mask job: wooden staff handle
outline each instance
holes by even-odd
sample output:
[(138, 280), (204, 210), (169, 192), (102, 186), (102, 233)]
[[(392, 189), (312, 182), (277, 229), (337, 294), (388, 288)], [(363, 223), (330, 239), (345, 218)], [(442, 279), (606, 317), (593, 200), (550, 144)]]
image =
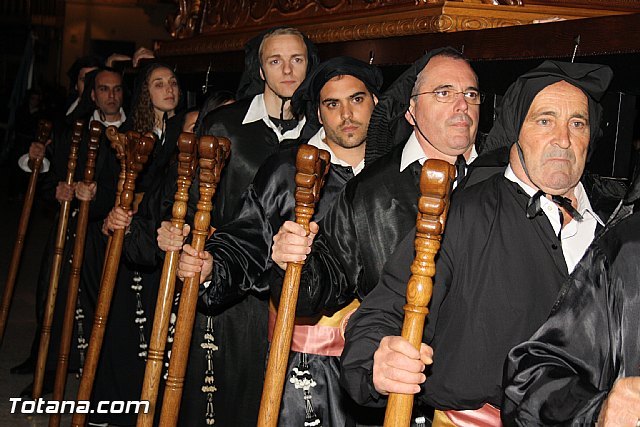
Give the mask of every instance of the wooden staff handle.
[[(111, 147), (116, 153), (116, 157), (120, 164), (120, 171), (117, 183), (115, 201), (115, 206), (118, 206), (126, 178), (127, 167), (125, 150), (127, 145), (126, 140), (126, 135), (118, 132), (118, 128), (114, 126), (108, 126), (106, 133), (108, 139), (109, 139)], [(105, 254), (109, 252), (113, 236), (109, 235), (105, 250)], [(103, 259), (103, 267), (101, 275), (101, 282), (102, 282), (104, 274), (107, 258)]]
[[(77, 303), (79, 285), (84, 253), (84, 249), (89, 215), (90, 201), (80, 201), (76, 227), (76, 236), (74, 242), (73, 254), (68, 286), (61, 339), (56, 369), (53, 396), (53, 400), (63, 401), (67, 377), (69, 356), (73, 332), (74, 320)], [(84, 172), (83, 182), (88, 185), (94, 181), (96, 160), (103, 127), (101, 123), (93, 120), (90, 124), (87, 159)], [(58, 427), (60, 423), (60, 414), (51, 414), (49, 421), (49, 427)]]
[[(13, 293), (18, 272), (30, 215), (35, 195), (37, 180), (42, 164), (42, 159), (35, 159), (30, 166), (32, 171), (30, 177), (19, 222), (16, 240), (14, 246), (7, 279), (0, 307), (0, 344), (2, 343), (4, 335)], [(40, 120), (38, 125), (37, 138), (36, 140), (42, 144), (46, 144), (52, 129), (52, 122), (45, 120)]]
[[(118, 229), (114, 231), (109, 250), (106, 255), (106, 261), (97, 302), (95, 316), (85, 364), (76, 400), (90, 400), (107, 321), (121, 257), (125, 231), (124, 229)], [(126, 133), (127, 145), (125, 152), (127, 161), (127, 171), (119, 206), (126, 211), (130, 210), (134, 199), (135, 180), (147, 161), (155, 142), (155, 136), (148, 134), (143, 136), (136, 132), (130, 131)], [(75, 413), (72, 418), (71, 426), (78, 427), (84, 426), (87, 414)]]
[[(440, 247), (440, 243), (446, 220), (449, 204), (449, 197), (452, 183), (455, 178), (455, 170), (454, 166), (444, 161), (435, 159), (428, 159), (423, 166), (420, 181), (421, 196), (418, 204), (419, 212), (417, 217), (415, 245), (416, 253), (411, 269), (412, 274), (407, 285), (407, 303), (404, 307), (405, 315), (402, 331), (402, 337), (408, 340), (418, 351), (422, 342), (425, 318), (429, 311), (427, 307), (431, 298), (433, 286), (432, 279), (435, 274), (435, 258)], [(390, 393), (385, 415), (384, 427), (409, 427), (411, 418), (414, 395)]]
[[(258, 427), (273, 427), (277, 426), (289, 356), (294, 325), (301, 273), (304, 262), (290, 262), (287, 266), (272, 339), (269, 354), (258, 419)], [(295, 206), (296, 222), (304, 227), (309, 235), (309, 223), (320, 196), (320, 192), (330, 165), (330, 156), (328, 152), (306, 144), (299, 147), (296, 160), (296, 175)]]
[[(60, 207), (59, 218), (54, 247), (54, 252), (50, 274), (50, 279), (45, 308), (40, 338), (38, 357), (34, 374), (33, 399), (36, 400), (41, 397), (47, 358), (51, 334), (51, 329), (56, 302), (59, 279), (63, 261), (63, 255), (65, 244), (69, 214), (71, 210), (71, 201), (62, 201)], [(65, 182), (68, 186), (73, 184), (77, 163), (79, 146), (82, 138), (82, 133), (84, 126), (84, 121), (78, 119), (74, 124), (71, 139)]]
[[(179, 251), (168, 251), (165, 255), (154, 317), (152, 332), (150, 338), (146, 367), (141, 396), (141, 400), (149, 402), (149, 409), (148, 413), (140, 412), (137, 421), (137, 427), (151, 427), (153, 423), (164, 358), (164, 354), (174, 294), (176, 274), (179, 258)], [(197, 139), (194, 133), (182, 132), (178, 139), (178, 167), (177, 190), (175, 194), (171, 222), (173, 226), (181, 232), (184, 226), (190, 187), (195, 173), (197, 158)]]
[[(186, 278), (182, 288), (171, 356), (159, 423), (160, 427), (176, 426), (179, 413), (183, 386), (197, 302), (200, 279), (200, 274), (196, 274), (193, 278)], [(202, 251), (209, 231), (210, 223), (210, 213), (212, 209), (212, 200), (225, 162), (229, 154), (230, 142), (225, 138), (216, 138), (212, 136), (202, 136), (199, 142), (200, 190), (200, 196), (194, 220), (194, 227), (192, 233), (192, 245), (195, 250)]]

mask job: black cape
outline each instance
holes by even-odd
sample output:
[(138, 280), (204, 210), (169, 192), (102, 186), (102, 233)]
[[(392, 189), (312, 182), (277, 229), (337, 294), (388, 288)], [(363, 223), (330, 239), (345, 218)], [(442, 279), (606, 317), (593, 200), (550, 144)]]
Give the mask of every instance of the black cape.
[(565, 285), (549, 319), (530, 340), (515, 347), (509, 354), (505, 376), (505, 399), (502, 411), (504, 425), (569, 425), (595, 425), (604, 401), (618, 378), (640, 375), (640, 333), (638, 327), (640, 320), (640, 214), (637, 199), (633, 203), (625, 205), (602, 235), (596, 239)]
[[(305, 263), (302, 275), (298, 315), (311, 316), (320, 312), (325, 308), (341, 307), (355, 298), (363, 299), (377, 284), (384, 265), (399, 243), (412, 228), (418, 211), (419, 185), (421, 165), (416, 161), (400, 172), (400, 164), (404, 145), (397, 145), (388, 153), (363, 170), (359, 175), (349, 182), (321, 223), (319, 233), (314, 240), (313, 249)], [(472, 185), (501, 170), (506, 163), (507, 149), (503, 148), (482, 155), (473, 164), (474, 174), (470, 174), (462, 184), (466, 186)]]
[[(109, 400), (136, 400), (140, 397), (146, 362), (145, 357), (141, 356), (140, 339), (141, 332), (148, 344), (152, 327), (159, 280), (163, 262), (157, 255), (156, 230), (163, 219), (159, 196), (162, 188), (162, 178), (171, 175), (168, 171), (176, 150), (177, 138), (182, 126), (183, 115), (176, 115), (167, 121), (164, 145), (157, 141), (144, 169), (136, 183), (136, 191), (145, 193), (124, 240), (121, 261), (119, 267), (93, 392), (92, 401)], [(96, 414), (91, 416), (91, 422), (107, 422), (117, 424), (135, 424), (138, 414)], [(135, 278), (141, 280), (142, 289), (139, 295), (144, 314), (137, 316), (138, 297), (131, 287)], [(136, 317), (145, 317), (146, 321), (141, 330), (136, 322)], [(125, 131), (128, 126), (126, 122), (121, 129)], [(102, 244), (106, 241), (106, 237), (101, 235)], [(113, 201), (109, 210), (114, 206)], [(112, 196), (115, 201), (115, 192)], [(101, 225), (101, 220), (96, 225)]]
[[(266, 295), (271, 291), (277, 304), (281, 290), (280, 277), (269, 274), (272, 263), (270, 256), (273, 236), (286, 220), (295, 220), (295, 162), (297, 149), (289, 149), (269, 158), (259, 170), (243, 197), (236, 213), (236, 219), (219, 228), (207, 242), (206, 247), (215, 260), (212, 284), (202, 292), (201, 299), (208, 307), (223, 307), (236, 302), (250, 293), (260, 293)], [(346, 415), (345, 401), (338, 384), (338, 361), (331, 357), (310, 355), (308, 361), (317, 385), (313, 390), (313, 408), (327, 426), (343, 422)], [(259, 401), (262, 388), (268, 343), (267, 338), (267, 313), (258, 321), (234, 326), (233, 332), (226, 329), (216, 329), (216, 339), (224, 346), (227, 341), (233, 339), (230, 333), (238, 334), (238, 328), (246, 329), (245, 334), (252, 333), (257, 344), (261, 345), (261, 364), (256, 367), (260, 372), (258, 377), (250, 376), (251, 371), (236, 372), (235, 384), (222, 384), (216, 376), (218, 393), (230, 387), (246, 390), (247, 384), (259, 386), (259, 393), (253, 397)], [(348, 180), (353, 177), (352, 168), (332, 164), (327, 176), (320, 200), (316, 206), (314, 217), (316, 221), (324, 215)], [(301, 391), (286, 381), (280, 418), (283, 425), (303, 425), (305, 416), (304, 403)], [(236, 354), (236, 364), (245, 366), (249, 363), (255, 363), (253, 354), (249, 359), (243, 354)], [(297, 366), (299, 357), (292, 351), (289, 365)], [(245, 403), (236, 403), (235, 409), (240, 412), (246, 411)], [(250, 402), (249, 395), (244, 400)]]
[[(528, 337), (546, 318), (568, 273), (559, 241), (546, 217), (526, 218), (525, 209), (529, 197), (519, 186), (509, 181), (501, 174), (496, 174), (482, 182), (454, 192), (440, 252), (437, 261), (433, 295), (423, 341), (434, 348), (434, 360), (419, 398), (438, 409), (477, 409), (486, 402), (500, 407), (502, 397), (501, 381), (503, 361), (510, 348)], [(382, 337), (401, 334), (406, 287), (414, 254), (415, 229), (405, 237), (385, 267), (380, 283), (367, 297), (347, 326), (341, 383), (358, 403), (374, 406), (384, 406), (387, 399), (377, 394), (371, 382), (373, 355)], [(603, 218), (609, 217), (592, 203), (594, 210)]]
[[(214, 340), (219, 349), (213, 353), (216, 391), (214, 397), (215, 422), (223, 426), (255, 426), (262, 387), (260, 379), (264, 374), (264, 360), (266, 356), (265, 335), (268, 307), (266, 297), (249, 294), (234, 304), (217, 310), (206, 310), (197, 316), (196, 323), (204, 322), (203, 314), (214, 314)], [(261, 120), (252, 123), (242, 124), (253, 98), (248, 98), (230, 105), (222, 107), (206, 117), (202, 127), (203, 134), (228, 137), (231, 142), (230, 156), (224, 169), (214, 198), (211, 225), (219, 229), (236, 217), (236, 207), (260, 166), (269, 156), (298, 143), (296, 139), (279, 141), (274, 131)], [(190, 205), (198, 200), (197, 191), (197, 179), (190, 191)], [(206, 405), (200, 400), (200, 410), (203, 416), (201, 425), (205, 425), (204, 416)], [(189, 370), (204, 372), (202, 366), (192, 365)], [(199, 345), (198, 339), (193, 338), (192, 347)], [(238, 378), (249, 378), (247, 383)]]

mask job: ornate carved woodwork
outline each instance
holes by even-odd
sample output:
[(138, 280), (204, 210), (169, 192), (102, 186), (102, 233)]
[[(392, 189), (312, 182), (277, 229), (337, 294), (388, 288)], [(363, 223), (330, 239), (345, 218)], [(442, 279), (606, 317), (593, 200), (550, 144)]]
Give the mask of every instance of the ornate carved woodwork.
[(318, 44), (330, 43), (477, 30), (523, 25), (552, 20), (569, 20), (640, 12), (640, 2), (628, 0), (531, 0), (522, 5), (522, 0), (351, 0), (175, 0), (178, 6), (176, 13), (167, 19), (168, 30), (177, 40), (161, 45), (158, 55), (163, 57), (201, 55), (240, 51), (247, 40), (266, 28), (284, 24), (297, 27)]

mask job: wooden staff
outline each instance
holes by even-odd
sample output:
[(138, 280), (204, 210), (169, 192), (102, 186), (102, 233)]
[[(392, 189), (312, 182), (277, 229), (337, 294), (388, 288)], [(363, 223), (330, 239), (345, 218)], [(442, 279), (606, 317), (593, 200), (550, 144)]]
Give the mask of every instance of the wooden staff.
[[(422, 169), (420, 182), (421, 196), (418, 204), (419, 212), (417, 216), (415, 246), (416, 254), (411, 267), (412, 274), (407, 285), (407, 303), (404, 307), (405, 315), (402, 331), (402, 337), (408, 340), (416, 349), (420, 349), (422, 341), (425, 318), (429, 311), (427, 307), (431, 298), (433, 286), (432, 279), (435, 274), (435, 257), (440, 247), (441, 236), (444, 230), (449, 204), (449, 196), (452, 183), (455, 178), (455, 169), (453, 165), (441, 160), (429, 159), (425, 163)], [(406, 394), (390, 393), (385, 415), (384, 427), (406, 427), (410, 425), (414, 395)]]
[[(258, 419), (258, 427), (273, 427), (277, 426), (292, 338), (301, 273), (304, 261), (288, 263), (284, 279), (283, 286), (270, 348)], [(296, 185), (295, 198), (296, 204), (295, 208), (296, 222), (304, 227), (305, 231), (309, 235), (309, 222), (314, 212), (315, 205), (319, 199), (321, 189), (330, 164), (330, 156), (328, 152), (309, 145), (301, 145), (298, 151), (296, 161), (296, 172), (295, 179)]]
[[(115, 229), (113, 234), (109, 251), (106, 255), (106, 260), (97, 303), (93, 326), (83, 373), (79, 387), (77, 399), (86, 401), (90, 400), (97, 367), (116, 280), (119, 267), (125, 233), (125, 229)], [(126, 135), (127, 145), (125, 150), (127, 165), (126, 177), (119, 205), (125, 212), (131, 209), (134, 198), (135, 180), (147, 161), (155, 143), (156, 137), (151, 134), (141, 135), (137, 132), (129, 131)], [(72, 418), (71, 426), (80, 427), (85, 425), (86, 414), (75, 413)]]
[[(172, 351), (164, 393), (163, 402), (159, 423), (160, 427), (176, 426), (179, 412), (185, 373), (197, 302), (200, 279), (200, 273), (193, 277), (185, 279), (182, 289)], [(194, 219), (194, 228), (192, 232), (192, 245), (195, 250), (202, 251), (208, 234), (210, 223), (211, 201), (214, 195), (225, 161), (229, 154), (230, 142), (225, 138), (216, 138), (212, 136), (202, 136), (199, 142), (200, 190), (200, 197)]]
[[(64, 397), (67, 375), (69, 354), (73, 335), (74, 317), (76, 308), (82, 263), (83, 263), (85, 241), (89, 215), (90, 201), (80, 201), (76, 227), (76, 236), (74, 242), (73, 254), (68, 286), (61, 339), (56, 369), (53, 396), (53, 400), (62, 401)], [(96, 159), (103, 127), (101, 123), (97, 121), (90, 122), (88, 150), (83, 180), (86, 185), (90, 185), (94, 180)], [(51, 414), (49, 421), (49, 427), (58, 427), (60, 423), (60, 414)]]
[[(36, 400), (41, 397), (47, 358), (51, 334), (51, 329), (55, 309), (58, 284), (62, 266), (63, 258), (69, 214), (71, 210), (71, 201), (63, 201), (60, 206), (59, 219), (55, 241), (54, 252), (50, 274), (50, 280), (45, 307), (40, 339), (38, 357), (34, 375), (33, 399)], [(84, 126), (84, 121), (78, 119), (74, 124), (72, 134), (69, 153), (65, 183), (69, 186), (73, 184), (77, 162), (79, 146), (82, 138), (82, 133)]]
[[(29, 162), (31, 173), (18, 226), (18, 230), (3, 296), (0, 308), (0, 344), (3, 339), (15, 284), (19, 267), (30, 216), (36, 189), (37, 180), (42, 164), (42, 157)], [(40, 120), (38, 126), (37, 136), (36, 140), (42, 144), (46, 144), (52, 129), (52, 122), (45, 120)]]
[[(107, 136), (111, 143), (111, 147), (116, 153), (116, 157), (120, 164), (120, 171), (117, 185), (115, 201), (115, 207), (119, 204), (120, 199), (126, 178), (127, 165), (126, 161), (125, 148), (127, 146), (125, 134), (117, 132), (117, 128), (113, 126), (109, 127), (113, 127), (113, 131), (107, 132)], [(105, 254), (109, 252), (113, 236), (110, 233), (105, 250)], [(101, 275), (101, 282), (102, 282), (106, 265), (107, 257), (103, 261), (103, 267)]]
[[(152, 426), (153, 422), (164, 357), (164, 352), (167, 338), (169, 321), (173, 302), (176, 274), (179, 258), (179, 251), (168, 251), (165, 256), (154, 318), (152, 333), (150, 337), (148, 355), (141, 397), (141, 401), (148, 401), (150, 409), (147, 413), (140, 412), (137, 421), (137, 427), (143, 427)], [(197, 159), (197, 139), (195, 134), (183, 132), (178, 139), (178, 149), (179, 147), (177, 190), (175, 194), (175, 201), (172, 208), (172, 226), (182, 231), (187, 210), (188, 194), (195, 172)]]

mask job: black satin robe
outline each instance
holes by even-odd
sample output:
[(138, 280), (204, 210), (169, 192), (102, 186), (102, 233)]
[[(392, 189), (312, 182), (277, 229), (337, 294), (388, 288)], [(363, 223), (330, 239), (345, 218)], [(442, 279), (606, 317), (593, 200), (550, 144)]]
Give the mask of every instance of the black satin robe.
[[(437, 260), (432, 301), (423, 340), (434, 348), (434, 359), (419, 397), (421, 401), (438, 409), (477, 409), (486, 402), (500, 407), (502, 399), (502, 366), (509, 349), (529, 336), (547, 317), (568, 274), (560, 243), (548, 220), (543, 216), (527, 219), (525, 211), (529, 196), (500, 173), (482, 182), (454, 192), (440, 251)], [(414, 257), (415, 229), (404, 238), (386, 265), (379, 284), (365, 299), (360, 308), (349, 321), (342, 361), (342, 384), (358, 403), (371, 406), (385, 406), (387, 400), (375, 391), (371, 382), (373, 354), (383, 336), (400, 335), (407, 282), (410, 275), (410, 265)], [(609, 217), (593, 205), (594, 210), (603, 218)]]
[(604, 234), (596, 239), (565, 285), (549, 319), (530, 339), (514, 348), (509, 354), (505, 376), (505, 399), (502, 411), (504, 425), (595, 425), (603, 403), (618, 378), (640, 375), (640, 239), (640, 211), (635, 213), (624, 212), (614, 226), (608, 226)]
[[(146, 192), (134, 217), (125, 238), (102, 349), (94, 386), (92, 401), (107, 400), (138, 400), (141, 393), (146, 359), (139, 356), (139, 328), (135, 322), (137, 303), (136, 293), (131, 289), (135, 272), (140, 273), (142, 289), (140, 293), (146, 321), (143, 332), (147, 343), (151, 332), (160, 277), (163, 263), (161, 258), (157, 256), (156, 230), (167, 211), (160, 206), (164, 178), (170, 179), (175, 177), (175, 165), (171, 162), (175, 156), (177, 139), (182, 127), (183, 115), (176, 115), (167, 121), (164, 145), (157, 141), (144, 169), (136, 183), (136, 192)], [(94, 414), (89, 417), (91, 422), (125, 425), (134, 425), (138, 414)]]
[[(266, 330), (268, 311), (267, 297), (250, 294), (235, 303), (221, 308), (201, 311), (196, 318), (196, 323), (204, 322), (203, 313), (214, 315), (214, 340), (219, 349), (213, 353), (216, 391), (214, 395), (215, 424), (222, 426), (255, 426), (257, 420), (266, 352)], [(279, 142), (275, 132), (261, 120), (252, 123), (242, 124), (253, 98), (247, 98), (230, 105), (222, 107), (206, 117), (202, 125), (203, 134), (228, 137), (231, 142), (231, 152), (216, 192), (211, 217), (211, 225), (218, 229), (236, 218), (236, 208), (242, 195), (252, 181), (259, 167), (271, 155), (297, 144), (297, 140), (284, 140)], [(202, 417), (189, 420), (190, 425), (205, 425), (204, 415), (206, 408), (204, 399), (200, 401)], [(188, 370), (204, 374), (204, 360), (199, 360)], [(190, 192), (190, 204), (198, 200), (197, 179)], [(200, 343), (195, 336), (192, 340), (192, 349)]]
[(362, 298), (376, 285), (383, 265), (398, 243), (411, 228), (416, 219), (420, 165), (416, 162), (400, 173), (400, 163), (403, 146), (397, 146), (388, 154), (379, 159), (349, 182), (320, 223), (320, 231), (314, 240), (312, 252), (307, 259), (302, 273), (299, 303), (297, 313), (301, 316), (313, 316), (325, 309), (334, 309), (345, 305), (356, 297)]
[[(399, 243), (412, 228), (418, 211), (417, 206), (421, 165), (416, 161), (400, 172), (400, 163), (404, 145), (399, 145), (368, 167), (347, 185), (321, 223), (319, 232), (314, 241), (312, 251), (305, 263), (302, 274), (298, 315), (313, 316), (325, 309), (340, 307), (356, 298), (363, 299), (377, 284), (383, 267)], [(482, 155), (472, 164), (473, 174), (469, 173), (461, 186), (471, 186), (502, 170), (507, 163), (509, 150), (502, 148)]]
[[(243, 196), (234, 220), (219, 228), (206, 243), (206, 248), (214, 257), (214, 271), (211, 285), (201, 292), (201, 300), (209, 307), (225, 307), (245, 297), (249, 292), (268, 295), (274, 276), (276, 280), (271, 291), (276, 291), (276, 301), (281, 291), (280, 277), (270, 275), (272, 238), (286, 220), (295, 220), (295, 162), (297, 149), (289, 149), (269, 158), (256, 174), (255, 178)], [(326, 425), (344, 424), (346, 414), (345, 401), (338, 384), (338, 363), (335, 357), (309, 355), (309, 365), (316, 384), (312, 391), (314, 409)], [(332, 164), (325, 182), (319, 202), (316, 207), (313, 219), (317, 221), (322, 218), (346, 183), (353, 175), (352, 168)], [(280, 418), (281, 425), (303, 425), (305, 413), (302, 392), (286, 381)], [(255, 337), (267, 348), (267, 321), (249, 325), (259, 332)], [(239, 388), (248, 383), (258, 385), (262, 388), (263, 378), (251, 378), (239, 373), (236, 379)], [(300, 362), (297, 353), (291, 352), (288, 372)], [(216, 337), (223, 345), (228, 338), (226, 330), (216, 330)], [(265, 359), (260, 366), (265, 367)]]
[[(295, 163), (297, 148), (283, 151), (269, 158), (259, 170), (242, 198), (234, 220), (217, 229), (207, 242), (205, 248), (212, 254), (214, 261), (212, 284), (201, 293), (201, 300), (209, 307), (217, 307), (229, 305), (242, 298), (250, 291), (260, 293), (270, 291), (269, 270), (272, 266), (271, 253), (272, 240), (284, 221), (295, 221)], [(324, 216), (345, 184), (353, 177), (352, 168), (331, 164), (319, 201), (315, 209), (313, 220), (318, 221)]]
[[(55, 204), (58, 209), (50, 232), (39, 272), (36, 293), (36, 309), (37, 327), (31, 351), (31, 357), (37, 358), (38, 349), (42, 323), (49, 284), (59, 217), (59, 205), (55, 197), (56, 187), (60, 181), (65, 181), (67, 172), (68, 160), (70, 149), (71, 127), (64, 121), (60, 121), (55, 124), (53, 132), (52, 143), (47, 146), (45, 155), (50, 161), (50, 168), (48, 172), (40, 175), (38, 179), (38, 195), (44, 200)], [(56, 306), (52, 326), (52, 338), (49, 347), (46, 369), (53, 372), (57, 363), (60, 339), (62, 328), (64, 307), (66, 303), (67, 286), (70, 272), (70, 263), (75, 238), (76, 218), (75, 214), (70, 214), (67, 229), (59, 282), (59, 290), (56, 296)], [(78, 352), (76, 350), (76, 336), (73, 336), (70, 350), (69, 363), (69, 371), (77, 371), (79, 366)], [(84, 172), (84, 159), (81, 164), (76, 166), (75, 180), (82, 179)], [(71, 203), (71, 212), (77, 209), (78, 203), (75, 198)], [(80, 145), (87, 144), (88, 137), (85, 133)], [(88, 128), (85, 122), (84, 133)], [(79, 158), (75, 164), (81, 163)]]

